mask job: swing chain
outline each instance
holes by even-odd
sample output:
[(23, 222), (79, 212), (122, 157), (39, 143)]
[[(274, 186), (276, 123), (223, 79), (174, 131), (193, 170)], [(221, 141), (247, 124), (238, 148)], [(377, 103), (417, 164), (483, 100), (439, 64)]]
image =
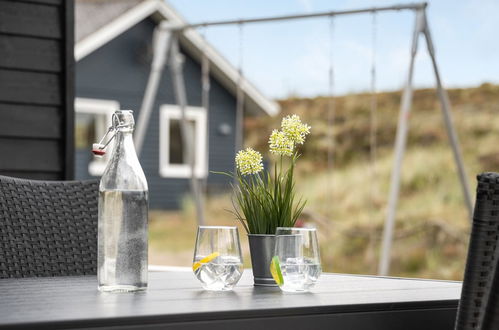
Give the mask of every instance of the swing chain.
[(244, 51), (243, 47), (244, 39), (244, 24), (239, 22), (238, 27), (239, 27), (238, 34), (238, 76), (236, 90), (236, 141), (235, 145), (236, 149), (235, 152), (243, 148), (243, 140), (244, 102), (244, 95), (242, 86), (243, 80), (243, 59)]
[(210, 65), (207, 53), (208, 44), (206, 38), (207, 31), (207, 27), (203, 25), (203, 31), (202, 29), (201, 35), (205, 42), (202, 51), (201, 70), (202, 76), (202, 80), (201, 78), (203, 92), (209, 91), (210, 87), (210, 81), (209, 77)]
[[(329, 17), (329, 36), (328, 40), (329, 48), (328, 91), (327, 114), (328, 129), (327, 132), (328, 145), (327, 152), (327, 161), (328, 177), (326, 190), (328, 195), (332, 197), (333, 191), (333, 174), (335, 146), (335, 139), (334, 124), (336, 113), (336, 107), (334, 95), (334, 56), (333, 43), (335, 26), (334, 25), (334, 14)], [(332, 216), (332, 211), (331, 207), (332, 203), (328, 203), (328, 212), (331, 218)]]
[(377, 63), (376, 59), (377, 53), (377, 13), (373, 11), (372, 16), (372, 22), (371, 67), (371, 89), (370, 112), (370, 135), (369, 133), (370, 141), (370, 159), (372, 191), (372, 196), (376, 195), (375, 187), (376, 171), (377, 145), (377, 67)]
[(242, 79), (243, 71), (243, 46), (244, 40), (243, 42), (244, 36), (244, 24), (242, 23), (238, 23), (238, 63), (239, 79)]

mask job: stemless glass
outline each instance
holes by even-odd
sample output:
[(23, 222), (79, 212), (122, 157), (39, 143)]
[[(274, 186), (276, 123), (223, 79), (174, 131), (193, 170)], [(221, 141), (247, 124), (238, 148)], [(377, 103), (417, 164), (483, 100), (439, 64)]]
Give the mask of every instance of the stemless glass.
[(321, 273), (320, 255), (316, 230), (315, 228), (290, 228), (278, 227), (276, 230), (276, 240), (275, 251), (271, 267), (277, 282), (282, 291), (289, 292), (300, 292), (307, 291), (314, 286)]
[(202, 284), (203, 288), (207, 290), (218, 291), (232, 290), (241, 277), (243, 272), (243, 263), (237, 227), (223, 226), (199, 226), (197, 234), (196, 243), (192, 267), (195, 275)]

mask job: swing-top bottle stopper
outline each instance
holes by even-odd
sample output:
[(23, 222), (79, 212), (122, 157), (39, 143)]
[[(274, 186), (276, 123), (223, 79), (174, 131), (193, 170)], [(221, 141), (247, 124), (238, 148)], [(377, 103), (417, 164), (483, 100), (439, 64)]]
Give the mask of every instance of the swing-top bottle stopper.
[[(112, 116), (112, 122), (110, 126), (105, 134), (98, 143), (94, 143), (92, 146), (92, 152), (95, 156), (99, 158), (103, 157), (106, 153), (106, 148), (115, 137), (118, 129), (128, 129), (133, 130), (134, 124), (133, 111), (129, 110), (117, 110)], [(106, 137), (112, 132), (114, 132), (110, 138), (105, 142)]]
[(99, 158), (103, 157), (106, 153), (105, 147), (103, 144), (99, 143), (94, 143), (92, 146), (92, 152), (94, 155), (95, 156)]

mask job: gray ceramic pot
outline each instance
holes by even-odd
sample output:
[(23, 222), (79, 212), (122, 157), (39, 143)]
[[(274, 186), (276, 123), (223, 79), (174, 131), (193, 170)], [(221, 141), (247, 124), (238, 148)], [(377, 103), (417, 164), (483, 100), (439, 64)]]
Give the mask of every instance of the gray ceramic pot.
[(271, 260), (274, 254), (275, 240), (275, 235), (255, 234), (248, 234), (254, 281), (254, 286), (277, 286), (270, 272), (270, 266)]

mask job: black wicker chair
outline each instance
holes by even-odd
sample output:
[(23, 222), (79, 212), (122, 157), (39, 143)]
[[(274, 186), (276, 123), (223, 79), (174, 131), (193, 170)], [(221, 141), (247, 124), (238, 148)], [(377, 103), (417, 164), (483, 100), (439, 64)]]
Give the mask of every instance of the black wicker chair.
[(97, 223), (98, 181), (37, 181), (0, 176), (0, 278), (12, 278), (42, 276), (62, 276), (96, 274), (97, 268)]
[(480, 330), (499, 329), (499, 274), (497, 266), (499, 259), (498, 237), (499, 231), (499, 173), (489, 173), (477, 175), (478, 182), (472, 229), (469, 245), (462, 292), (455, 326), (455, 330)]

